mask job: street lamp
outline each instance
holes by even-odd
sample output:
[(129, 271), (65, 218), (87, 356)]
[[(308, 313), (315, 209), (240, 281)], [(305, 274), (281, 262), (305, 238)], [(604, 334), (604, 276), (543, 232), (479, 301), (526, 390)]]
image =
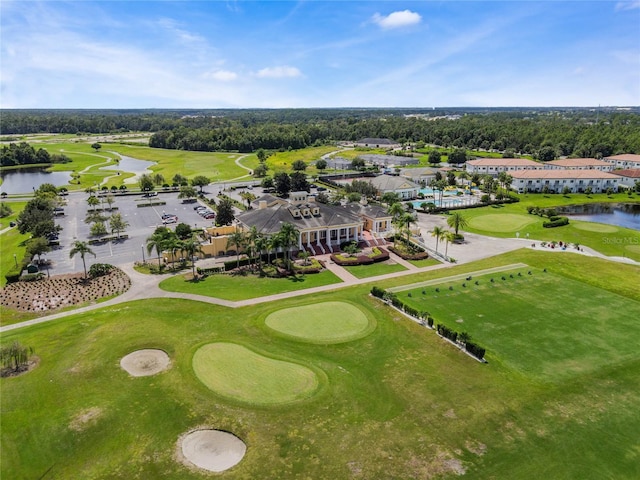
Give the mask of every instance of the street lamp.
[(145, 258), (144, 248), (144, 244), (141, 245), (142, 252), (143, 264), (145, 264), (146, 263)]

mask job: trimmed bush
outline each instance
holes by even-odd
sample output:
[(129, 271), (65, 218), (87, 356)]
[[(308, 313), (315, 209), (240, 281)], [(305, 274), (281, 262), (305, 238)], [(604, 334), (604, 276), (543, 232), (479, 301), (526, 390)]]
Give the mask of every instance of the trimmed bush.
[(91, 278), (95, 278), (106, 275), (112, 271), (115, 267), (113, 265), (101, 263), (96, 263), (91, 265), (88, 273)]
[(373, 286), (370, 292), (372, 295), (378, 298), (383, 298), (385, 293), (385, 290), (380, 288), (376, 286)]
[(569, 218), (567, 217), (557, 217), (557, 219), (543, 222), (543, 227), (546, 228), (552, 228), (557, 227), (564, 226), (569, 224)]

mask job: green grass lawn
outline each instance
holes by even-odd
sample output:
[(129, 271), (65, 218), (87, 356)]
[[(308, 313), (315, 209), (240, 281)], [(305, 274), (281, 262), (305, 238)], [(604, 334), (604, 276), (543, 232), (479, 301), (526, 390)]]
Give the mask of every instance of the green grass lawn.
[(220, 342), (205, 345), (196, 351), (193, 358), (193, 368), (196, 375), (206, 386), (216, 393), (230, 400), (261, 406), (278, 405), (290, 403), (309, 397), (319, 388), (320, 380), (314, 371), (299, 364), (262, 355), (250, 349), (238, 344)]
[[(2, 346), (15, 340), (34, 347), (40, 359), (37, 368), (21, 377), (1, 379), (0, 477), (13, 479), (140, 478), (199, 479), (207, 475), (188, 469), (175, 460), (176, 442), (182, 433), (203, 426), (232, 432), (247, 443), (247, 456), (225, 476), (244, 479), (345, 478), (458, 478), (457, 468), (466, 470), (466, 478), (636, 479), (640, 477), (638, 446), (640, 353), (636, 347), (637, 328), (607, 312), (608, 323), (592, 321), (587, 327), (566, 336), (554, 363), (546, 360), (546, 348), (535, 349), (526, 369), (514, 368), (523, 352), (503, 347), (521, 341), (500, 339), (497, 331), (484, 342), (489, 352), (489, 364), (477, 363), (428, 330), (369, 296), (370, 284), (234, 309), (191, 301), (158, 298), (122, 304), (2, 334)], [(385, 288), (521, 262), (536, 269), (532, 281), (545, 280), (544, 267), (553, 287), (561, 286), (557, 303), (548, 303), (552, 293), (534, 282), (532, 290), (544, 292), (529, 308), (552, 314), (565, 307), (564, 291), (601, 296), (601, 300), (627, 309), (640, 302), (639, 268), (572, 254), (554, 254), (524, 249), (483, 261), (379, 282)], [(255, 406), (222, 397), (206, 386), (193, 371), (193, 359), (203, 344), (242, 345), (241, 358), (262, 361), (278, 360), (305, 367), (318, 375), (321, 387), (305, 400), (286, 405)], [(285, 337), (264, 326), (265, 319), (276, 311), (327, 302), (346, 302), (376, 319), (376, 329), (363, 338), (341, 344), (314, 344)], [(154, 376), (133, 378), (119, 367), (121, 357), (141, 348), (160, 348), (169, 354), (173, 368)], [(504, 310), (501, 296), (488, 289), (476, 302), (479, 308), (497, 301), (493, 321), (508, 333), (511, 314)], [(557, 346), (563, 327), (556, 323), (535, 333)], [(623, 335), (626, 343), (617, 354), (610, 346)], [(610, 351), (615, 357), (594, 361), (602, 349)], [(235, 363), (238, 373), (251, 375), (247, 364)], [(591, 354), (579, 342), (592, 342), (600, 335)], [(234, 363), (232, 354), (214, 361)], [(562, 321), (576, 327), (577, 322), (565, 316)], [(589, 368), (575, 368), (587, 360)], [(523, 299), (514, 304), (521, 312)]]
[(261, 278), (253, 275), (213, 275), (196, 282), (189, 281), (184, 275), (178, 275), (162, 281), (159, 286), (166, 291), (189, 293), (235, 301), (259, 297), (331, 284), (339, 283), (342, 281), (328, 270), (317, 274), (299, 275), (292, 277), (274, 279), (265, 277)]
[(471, 281), (459, 280), (397, 293), (398, 297), (419, 310), (429, 310), (437, 323), (442, 323), (458, 332), (465, 331), (481, 345), (492, 344), (489, 356), (508, 363), (511, 368), (529, 376), (547, 380), (564, 379), (596, 370), (607, 365), (628, 361), (636, 357), (636, 344), (625, 339), (640, 337), (640, 302), (578, 281), (535, 269), (525, 268), (512, 271), (474, 277)]
[[(14, 254), (19, 262), (23, 258), (26, 249), (24, 242), (30, 238), (30, 234), (20, 234), (17, 228), (13, 228), (0, 235), (0, 287), (6, 286), (6, 280), (5, 276), (15, 265)], [(15, 221), (20, 212), (23, 210), (27, 202), (12, 202), (7, 202), (13, 211), (12, 215), (0, 219), (0, 229), (8, 228), (11, 221)]]
[(375, 327), (374, 319), (368, 319), (364, 312), (354, 305), (342, 302), (324, 302), (278, 310), (272, 313), (266, 318), (265, 323), (271, 329), (297, 340), (308, 341), (314, 343), (340, 343), (363, 337), (372, 331)]
[[(177, 173), (192, 179), (195, 175), (203, 175), (208, 177), (213, 181), (223, 181), (242, 177), (251, 178), (246, 170), (236, 165), (235, 160), (243, 155), (236, 153), (206, 152), (199, 152), (153, 148), (145, 146), (137, 146), (117, 144), (109, 144), (104, 146), (105, 149), (112, 150), (124, 155), (138, 159), (158, 162), (150, 169), (155, 173), (161, 173), (170, 184), (171, 178)], [(252, 168), (248, 157), (243, 163)]]
[(549, 208), (573, 204), (608, 202), (640, 202), (640, 195), (615, 194), (611, 196), (604, 194), (595, 194), (588, 197), (582, 194), (558, 195), (527, 194), (520, 196), (521, 202), (502, 206), (491, 206), (465, 210), (461, 212), (468, 222), (467, 231), (484, 235), (500, 237), (515, 237), (518, 232), (523, 239), (527, 234), (532, 240), (543, 241), (562, 241), (590, 247), (608, 256), (625, 256), (640, 262), (640, 232), (632, 229), (570, 219), (569, 225), (555, 228), (543, 228), (542, 223), (548, 219), (526, 213), (529, 205)]
[(368, 265), (362, 265), (348, 266), (342, 267), (357, 278), (365, 278), (403, 271), (407, 270), (403, 265), (396, 263), (380, 262)]

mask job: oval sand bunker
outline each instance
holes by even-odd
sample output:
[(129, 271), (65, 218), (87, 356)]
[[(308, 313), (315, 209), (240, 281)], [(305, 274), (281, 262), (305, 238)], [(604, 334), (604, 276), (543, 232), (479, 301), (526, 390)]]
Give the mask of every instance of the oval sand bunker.
[(245, 443), (233, 434), (227, 432), (216, 430), (196, 430), (185, 435), (181, 440), (181, 450), (184, 457), (189, 462), (198, 467), (213, 472), (221, 472), (234, 466), (240, 462), (244, 456), (246, 451), (246, 447)]
[(143, 349), (131, 353), (122, 358), (120, 362), (121, 367), (132, 376), (137, 377), (154, 375), (167, 369), (170, 364), (170, 359), (166, 352), (156, 349)]

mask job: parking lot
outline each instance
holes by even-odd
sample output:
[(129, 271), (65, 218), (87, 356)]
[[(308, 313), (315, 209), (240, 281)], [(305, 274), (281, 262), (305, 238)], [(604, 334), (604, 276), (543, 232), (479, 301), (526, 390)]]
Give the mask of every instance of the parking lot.
[[(129, 238), (89, 246), (97, 256), (87, 255), (87, 265), (98, 262), (119, 265), (143, 260), (143, 254), (145, 259), (149, 259), (146, 248), (146, 240), (156, 228), (163, 225), (163, 214), (177, 215), (177, 222), (166, 226), (173, 229), (179, 223), (185, 223), (196, 229), (214, 225), (214, 219), (204, 219), (193, 209), (201, 202), (185, 203), (177, 198), (178, 192), (160, 192), (157, 197), (145, 198), (141, 195), (114, 196), (113, 213), (120, 213), (129, 226), (121, 234)], [(64, 208), (64, 216), (56, 216), (56, 223), (63, 228), (59, 235), (60, 245), (42, 257), (50, 261), (49, 270), (50, 275), (83, 271), (81, 256), (77, 255), (73, 258), (68, 257), (74, 241), (91, 241), (89, 224), (84, 222), (90, 208), (87, 203), (88, 194), (79, 192), (69, 194), (66, 198), (67, 204)], [(164, 201), (166, 205), (148, 206), (149, 202)], [(154, 249), (153, 255), (157, 255)]]

